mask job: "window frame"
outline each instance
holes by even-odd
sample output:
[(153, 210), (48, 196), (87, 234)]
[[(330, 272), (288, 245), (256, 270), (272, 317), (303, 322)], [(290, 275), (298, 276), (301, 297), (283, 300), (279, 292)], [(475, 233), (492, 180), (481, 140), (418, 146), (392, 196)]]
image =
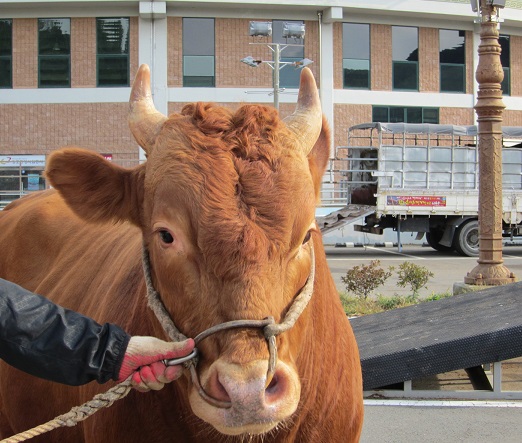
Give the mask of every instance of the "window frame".
[(505, 51), (505, 47), (502, 47), (501, 40), (502, 38), (507, 39), (508, 49), (507, 59), (508, 66), (501, 65), (504, 73), (504, 78), (502, 82), (501, 81), (501, 86), (502, 94), (507, 96), (511, 95), (511, 64), (511, 56), (510, 58), (511, 44), (510, 35), (505, 34), (501, 34), (499, 37), (499, 44), (501, 44), (502, 50), (500, 57), (502, 62), (503, 57), (505, 60), (506, 56)]
[[(347, 89), (370, 90), (371, 86), (371, 29), (370, 24), (364, 23), (343, 22), (342, 27), (343, 36), (342, 40), (343, 44), (342, 59), (342, 69), (343, 89)], [(367, 26), (368, 36), (368, 46), (367, 50), (368, 54), (367, 58), (348, 57), (344, 57), (345, 53), (345, 30), (349, 25), (363, 26)], [(347, 84), (345, 70), (349, 70), (349, 68), (345, 67), (345, 62), (366, 62), (367, 66), (366, 71), (367, 71), (366, 86), (355, 86)]]
[[(37, 18), (38, 28), (38, 36), (37, 40), (38, 46), (37, 52), (38, 62), (38, 88), (46, 89), (53, 88), (71, 88), (71, 40), (70, 40), (72, 31), (71, 30), (71, 18), (63, 17), (54, 17), (50, 18)], [(43, 20), (67, 20), (69, 23), (69, 41), (68, 54), (56, 54), (52, 55), (46, 54), (41, 54), (40, 23)], [(57, 85), (48, 85), (42, 84), (42, 62), (54, 59), (67, 60), (67, 84)]]
[[(418, 123), (427, 124), (425, 123), (439, 124), (440, 120), (440, 108), (436, 107), (432, 107), (426, 106), (427, 107), (409, 106), (400, 106), (378, 105), (372, 105), (372, 122), (389, 123)], [(397, 111), (401, 109), (403, 110), (403, 121), (398, 121), (394, 122), (390, 121), (391, 111)], [(414, 122), (408, 121), (408, 112), (412, 113), (421, 111), (421, 122)], [(374, 117), (377, 110), (381, 111), (386, 110), (387, 114), (387, 121), (377, 120)], [(436, 121), (426, 121), (428, 117), (424, 115), (428, 111), (436, 111)]]
[[(108, 87), (126, 87), (130, 86), (130, 34), (131, 22), (130, 17), (121, 17), (96, 17), (96, 86), (101, 88)], [(98, 22), (101, 20), (126, 20), (128, 25), (127, 30), (127, 54), (115, 53), (101, 53), (98, 43), (99, 43), (99, 34), (98, 36), (99, 29)], [(100, 60), (126, 60), (126, 82), (122, 83), (100, 84)]]
[[(439, 92), (444, 93), (466, 93), (466, 42), (465, 31), (461, 30), (449, 29), (445, 29), (441, 28), (439, 31)], [(448, 48), (441, 49), (441, 32), (445, 31), (463, 33), (463, 59), (461, 63), (457, 63), (445, 62), (442, 61), (442, 52)], [(443, 89), (443, 83), (447, 77), (442, 71), (446, 71), (446, 75), (449, 69), (455, 70), (456, 68), (460, 68), (460, 75), (462, 80), (462, 84), (460, 89)], [(450, 77), (454, 77), (452, 74)]]
[[(215, 18), (199, 17), (182, 17), (182, 83), (183, 87), (216, 87), (216, 33)], [(212, 54), (192, 54), (193, 51), (186, 51), (185, 45), (186, 41), (185, 28), (186, 30), (186, 20), (201, 20), (212, 21)], [(212, 61), (208, 64), (212, 66), (213, 75), (186, 75), (186, 70), (190, 61), (191, 63), (200, 61), (199, 66), (204, 66), (205, 58)]]
[[(412, 91), (419, 92), (419, 28), (414, 26), (399, 26), (393, 25), (392, 28), (392, 91)], [(405, 29), (407, 28), (416, 30), (416, 35), (417, 43), (416, 48), (409, 54), (411, 55), (416, 49), (417, 53), (417, 60), (396, 59), (394, 54), (394, 40), (393, 36), (394, 32), (394, 29), (401, 29)], [(412, 87), (397, 87), (396, 82), (396, 71), (399, 66), (415, 66), (415, 85)]]
[[(0, 82), (0, 89), (13, 89), (13, 64), (12, 60), (13, 54), (13, 19), (7, 19), (2, 18), (0, 21), (5, 22), (10, 22), (10, 33), (9, 40), (10, 44), (9, 55), (4, 55), (0, 54), (0, 62), (5, 61), (7, 62), (7, 69), (5, 73), (9, 78), (4, 87)], [(5, 71), (0, 71), (1, 74)]]

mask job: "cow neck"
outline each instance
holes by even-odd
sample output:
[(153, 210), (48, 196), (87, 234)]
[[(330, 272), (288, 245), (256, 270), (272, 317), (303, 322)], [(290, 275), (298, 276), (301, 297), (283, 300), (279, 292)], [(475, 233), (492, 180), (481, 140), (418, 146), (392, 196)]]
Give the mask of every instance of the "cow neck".
[[(193, 338), (196, 346), (207, 337), (221, 331), (238, 328), (261, 328), (268, 345), (269, 355), (266, 385), (267, 387), (274, 376), (277, 359), (277, 349), (276, 336), (291, 329), (308, 304), (313, 294), (315, 275), (315, 256), (313, 244), (310, 243), (311, 264), (310, 273), (305, 284), (293, 301), (282, 322), (275, 323), (274, 317), (270, 316), (260, 320), (234, 320), (215, 325), (200, 333)], [(147, 291), (147, 297), (148, 305), (154, 313), (163, 328), (172, 341), (185, 341), (188, 337), (181, 333), (174, 323), (163, 302), (160, 295), (155, 289), (152, 283), (150, 257), (145, 244), (143, 244), (142, 253), (143, 266)], [(194, 356), (184, 363), (186, 368), (190, 371), (192, 382), (197, 389), (200, 396), (210, 404), (220, 408), (231, 408), (231, 402), (216, 399), (206, 393), (201, 385), (196, 369), (198, 358), (198, 352), (196, 347)]]

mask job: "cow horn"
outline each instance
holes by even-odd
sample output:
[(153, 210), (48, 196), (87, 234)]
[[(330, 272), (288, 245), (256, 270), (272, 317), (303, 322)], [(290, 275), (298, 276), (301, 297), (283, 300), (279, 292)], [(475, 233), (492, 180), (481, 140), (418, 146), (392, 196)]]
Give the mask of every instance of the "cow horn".
[(164, 122), (167, 120), (166, 116), (156, 110), (152, 98), (150, 83), (150, 70), (147, 64), (142, 64), (139, 68), (133, 83), (129, 104), (129, 113), (128, 120), (130, 129), (137, 143), (148, 153), (152, 148)]
[(319, 95), (313, 74), (310, 69), (305, 67), (302, 70), (300, 78), (300, 85), (296, 109), (293, 114), (283, 119), (287, 126), (294, 134), (300, 143), (301, 148), (305, 156), (309, 154), (319, 136), (322, 125), (322, 113)]

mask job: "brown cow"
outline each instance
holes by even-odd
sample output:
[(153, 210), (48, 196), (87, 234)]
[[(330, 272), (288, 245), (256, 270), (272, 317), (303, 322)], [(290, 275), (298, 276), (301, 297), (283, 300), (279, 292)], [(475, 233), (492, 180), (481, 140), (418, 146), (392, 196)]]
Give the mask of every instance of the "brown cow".
[[(328, 160), (330, 135), (320, 109), (318, 93), (311, 71), (303, 69), (296, 112), (283, 121), (272, 107), (245, 105), (234, 113), (212, 104), (194, 103), (167, 118), (154, 109), (150, 92), (150, 74), (147, 66), (140, 67), (131, 94), (130, 127), (136, 139), (147, 152), (147, 162), (133, 169), (124, 169), (87, 150), (72, 148), (55, 151), (48, 160), (47, 176), (55, 189), (33, 194), (9, 205), (0, 215), (0, 276), (98, 320), (117, 323), (133, 334), (168, 337), (147, 303), (141, 256), (143, 243), (150, 256), (153, 284), (178, 329), (190, 337), (223, 322), (241, 319), (260, 320), (272, 315), (279, 323), (307, 280), (312, 268), (312, 245), (315, 252), (315, 278), (312, 298), (292, 329), (277, 336), (278, 358), (273, 375), (268, 372), (268, 348), (261, 329), (233, 329), (217, 333), (200, 342), (197, 370), (205, 393), (229, 406), (217, 406), (201, 397), (188, 376), (154, 393), (133, 393), (73, 428), (60, 428), (34, 440), (54, 442), (222, 442), (245, 441), (282, 442), (357, 442), (362, 428), (362, 384), (358, 348), (331, 277), (314, 217), (322, 176)], [(0, 433), (4, 437), (30, 428), (64, 413), (110, 387), (93, 383), (80, 387), (68, 387), (31, 377), (2, 363), (0, 369)]]

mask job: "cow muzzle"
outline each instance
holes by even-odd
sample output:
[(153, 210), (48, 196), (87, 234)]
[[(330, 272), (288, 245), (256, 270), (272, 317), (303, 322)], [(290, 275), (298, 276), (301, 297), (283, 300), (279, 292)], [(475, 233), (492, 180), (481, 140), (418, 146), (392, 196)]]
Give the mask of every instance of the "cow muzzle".
[(193, 412), (200, 418), (210, 424), (221, 433), (228, 435), (253, 434), (262, 434), (268, 432), (289, 418), (296, 410), (299, 402), (301, 388), (297, 372), (287, 364), (279, 361), (273, 373), (269, 376), (266, 369), (266, 360), (255, 360), (245, 365), (227, 362), (223, 359), (217, 359), (200, 378), (206, 394), (228, 406), (224, 407), (216, 406), (201, 395), (194, 386), (190, 393), (189, 398)]

